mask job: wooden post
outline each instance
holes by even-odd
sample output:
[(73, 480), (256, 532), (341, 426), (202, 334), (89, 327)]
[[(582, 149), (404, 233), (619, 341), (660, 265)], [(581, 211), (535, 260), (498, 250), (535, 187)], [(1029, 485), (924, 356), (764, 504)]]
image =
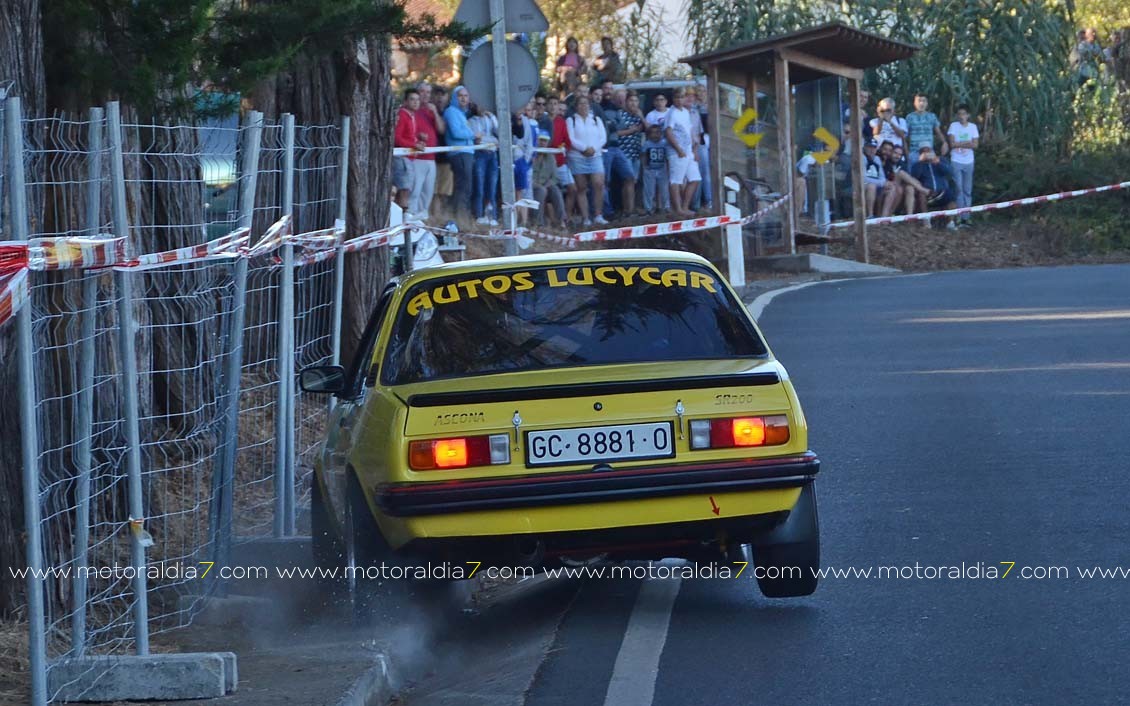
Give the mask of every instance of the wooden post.
[[(706, 167), (712, 170), (713, 202), (718, 213), (725, 213), (724, 205), (725, 191), (722, 183), (724, 170), (722, 165), (721, 152), (722, 142), (720, 126), (721, 122), (721, 97), (718, 66), (714, 64), (710, 68), (708, 79), (708, 114), (711, 162)], [(723, 250), (725, 255), (725, 239), (723, 239)]]
[(866, 226), (866, 212), (864, 188), (862, 151), (862, 117), (859, 104), (860, 80), (853, 78), (848, 79), (850, 111), (850, 138), (853, 208), (856, 236), (856, 257), (859, 262), (869, 263), (869, 250)]
[[(774, 65), (777, 105), (778, 139), (778, 155), (780, 164), (782, 184), (781, 193), (794, 197), (794, 152), (792, 130), (792, 115), (791, 92), (788, 61), (778, 52), (774, 52)], [(795, 206), (791, 203), (780, 210), (782, 216), (783, 236), (786, 240), (789, 254), (795, 254)]]
[[(746, 172), (744, 176), (756, 178), (764, 178), (761, 169), (760, 148), (747, 151), (743, 147), (743, 152), (747, 152), (746, 161)], [(758, 92), (756, 79), (751, 70), (746, 75), (746, 108), (757, 110), (758, 104), (757, 96)], [(765, 255), (766, 246), (761, 236), (754, 236), (753, 241), (753, 256), (758, 257)], [(752, 209), (756, 210), (759, 206), (756, 200), (752, 203)]]

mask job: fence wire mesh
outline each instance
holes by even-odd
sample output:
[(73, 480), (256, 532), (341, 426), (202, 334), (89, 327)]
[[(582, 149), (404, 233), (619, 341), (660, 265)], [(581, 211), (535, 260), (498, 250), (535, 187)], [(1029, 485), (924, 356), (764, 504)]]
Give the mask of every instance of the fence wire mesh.
[[(239, 441), (234, 479), (235, 505), (241, 509), (236, 518), (235, 532), (238, 537), (251, 538), (269, 535), (273, 533), (276, 489), (275, 469), (278, 446), (275, 431), (276, 418), (279, 413), (279, 371), (278, 352), (280, 264), (275, 253), (251, 259), (248, 265), (240, 390), (240, 410)], [(281, 124), (266, 124), (261, 131), (252, 234), (261, 234), (283, 215), (282, 197), (286, 148)]]
[[(282, 262), (274, 251), (247, 260), (245, 287), (240, 286), (240, 256), (143, 268), (36, 271), (28, 273), (38, 450), (37, 465), (43, 560), (48, 673), (61, 658), (133, 652), (143, 637), (189, 624), (212, 583), (199, 580), (202, 566), (235, 538), (294, 533), (299, 506), (306, 504), (314, 454), (324, 428), (326, 399), (303, 398), (295, 385), (281, 385)], [(229, 234), (250, 220), (251, 245), (292, 208), (292, 233), (331, 228), (338, 215), (342, 157), (340, 129), (331, 126), (299, 127), (295, 134), (291, 160), (283, 124), (151, 125), (126, 121), (114, 135), (113, 122), (96, 109), (83, 119), (60, 116), (24, 119), (22, 153), (30, 239), (116, 236), (114, 212), (124, 212), (128, 256), (199, 246)], [(295, 268), (292, 292), (294, 369), (333, 360), (336, 259)], [(128, 438), (134, 423), (139, 431), (141, 519), (133, 517)], [(148, 581), (143, 597), (132, 580), (131, 551), (140, 536), (153, 541), (146, 554)], [(10, 173), (0, 168), (0, 230), (8, 215)], [(225, 451), (233, 416), (238, 421), (234, 469)], [(280, 446), (277, 423), (293, 429), (294, 445)], [(114, 184), (115, 145), (120, 147), (122, 181)], [(126, 399), (136, 392), (138, 417), (130, 419)], [(126, 360), (136, 361), (137, 377), (126, 380)], [(51, 698), (66, 686), (48, 678)], [(232, 328), (241, 303), (244, 316), (241, 330)], [(139, 601), (148, 607), (147, 621), (138, 622)], [(0, 142), (0, 160), (10, 146)]]
[[(297, 129), (295, 141), (295, 197), (294, 214), (298, 231), (308, 232), (332, 226), (339, 212), (339, 195), (342, 164), (341, 131), (338, 126), (312, 126)], [(335, 270), (344, 264), (335, 258), (327, 261), (297, 268), (294, 279), (295, 369), (334, 362), (334, 296)], [(296, 387), (292, 412), (295, 438), (293, 483), (297, 507), (308, 507), (310, 482), (316, 448), (324, 437), (327, 403), (324, 397), (308, 396)]]

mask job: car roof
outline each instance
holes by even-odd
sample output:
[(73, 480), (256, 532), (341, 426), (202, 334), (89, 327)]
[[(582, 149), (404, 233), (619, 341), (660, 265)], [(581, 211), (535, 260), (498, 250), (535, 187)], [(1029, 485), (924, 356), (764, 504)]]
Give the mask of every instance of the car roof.
[(453, 275), (512, 269), (527, 267), (578, 266), (597, 264), (622, 264), (662, 262), (682, 263), (700, 265), (710, 265), (709, 261), (695, 253), (662, 249), (606, 249), (533, 254), (505, 257), (486, 258), (447, 263), (417, 270), (399, 278), (401, 286), (409, 286), (417, 281)]

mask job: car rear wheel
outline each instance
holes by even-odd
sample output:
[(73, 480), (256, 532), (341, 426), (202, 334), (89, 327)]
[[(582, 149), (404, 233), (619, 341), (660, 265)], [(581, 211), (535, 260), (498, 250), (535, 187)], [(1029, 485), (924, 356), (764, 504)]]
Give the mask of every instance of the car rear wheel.
[(796, 597), (811, 595), (817, 587), (820, 556), (819, 525), (814, 485), (810, 483), (803, 488), (796, 504), (784, 521), (761, 537), (752, 547), (754, 563), (757, 568), (757, 581), (763, 595), (772, 598)]
[[(437, 579), (396, 578), (393, 567), (405, 568), (424, 565), (422, 560), (397, 552), (389, 545), (372, 514), (356, 476), (351, 472), (348, 479), (347, 502), (343, 512), (343, 545), (344, 583), (354, 617), (367, 620), (383, 615), (387, 617), (414, 604), (426, 607), (447, 599), (448, 582)], [(383, 564), (390, 577), (383, 577), (377, 572)]]
[(311, 484), (311, 509), (310, 513), (311, 531), (311, 542), (314, 561), (317, 567), (330, 571), (340, 567), (342, 551), (341, 546), (330, 525), (329, 515), (322, 493), (321, 487), (316, 477), (312, 477)]
[(348, 477), (347, 496), (342, 518), (344, 581), (350, 604), (355, 616), (367, 615), (374, 604), (374, 594), (378, 581), (367, 573), (390, 559), (392, 552), (373, 517), (357, 478), (351, 472)]

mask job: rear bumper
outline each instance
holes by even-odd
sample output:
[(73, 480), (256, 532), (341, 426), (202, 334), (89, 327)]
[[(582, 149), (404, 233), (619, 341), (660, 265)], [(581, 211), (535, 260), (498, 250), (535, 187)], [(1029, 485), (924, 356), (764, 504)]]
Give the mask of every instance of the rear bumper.
[(807, 452), (796, 456), (704, 464), (683, 464), (578, 473), (541, 474), (483, 480), (388, 484), (376, 488), (375, 499), (381, 511), (391, 517), (411, 517), (520, 508), (534, 508), (641, 500), (688, 495), (703, 495), (800, 487), (812, 480), (819, 471), (820, 463), (814, 452)]

